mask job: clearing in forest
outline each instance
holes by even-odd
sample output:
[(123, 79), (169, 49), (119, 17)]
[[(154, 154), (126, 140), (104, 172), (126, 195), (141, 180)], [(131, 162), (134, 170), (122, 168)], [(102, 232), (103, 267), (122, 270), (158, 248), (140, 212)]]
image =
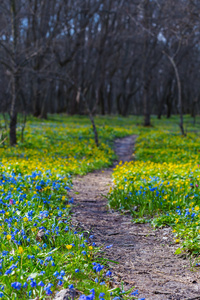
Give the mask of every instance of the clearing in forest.
[[(0, 190), (1, 194), (0, 205), (0, 266), (1, 270), (0, 297), (7, 300), (26, 299), (54, 299), (59, 291), (66, 289), (75, 295), (75, 299), (85, 299), (87, 294), (92, 299), (116, 300), (120, 297), (124, 299), (135, 299), (143, 297), (147, 299), (190, 299), (198, 296), (199, 280), (198, 276), (199, 260), (200, 219), (199, 170), (199, 125), (193, 125), (190, 117), (185, 118), (188, 134), (184, 138), (180, 135), (176, 117), (172, 121), (152, 119), (154, 127), (146, 128), (139, 125), (142, 120), (138, 117), (123, 118), (119, 117), (96, 118), (100, 144), (100, 148), (95, 145), (91, 125), (87, 119), (82, 117), (50, 116), (49, 120), (42, 122), (29, 117), (24, 133), (24, 139), (20, 141), (20, 129), (18, 133), (18, 145), (10, 148), (6, 140), (0, 144)], [(113, 143), (117, 139), (115, 146), (122, 163), (115, 162), (115, 169), (108, 169), (116, 158), (113, 148)], [(74, 179), (74, 198), (70, 191)], [(70, 212), (72, 205), (76, 214), (71, 217)], [(129, 287), (133, 290), (126, 295), (122, 290), (126, 291)], [(185, 257), (191, 255), (191, 266)], [(135, 142), (135, 153), (131, 154)], [(124, 162), (134, 158), (135, 162)], [(129, 135), (122, 141), (118, 139)], [(154, 231), (151, 225), (159, 229)], [(84, 233), (77, 228), (85, 229)], [(75, 227), (71, 226), (71, 218)], [(72, 177), (76, 175), (84, 177)]]
[[(75, 179), (73, 191), (75, 200), (74, 212), (72, 220), (74, 225), (94, 235), (94, 240), (99, 246), (103, 244), (102, 255), (106, 255), (113, 272), (113, 287), (123, 282), (125, 291), (133, 286), (140, 292), (138, 297), (150, 300), (185, 299), (200, 299), (200, 279), (198, 263), (194, 260), (192, 265), (190, 260), (186, 258), (188, 251), (187, 244), (189, 237), (185, 236), (182, 248), (179, 244), (180, 240), (175, 238), (176, 230), (164, 225), (172, 225), (177, 226), (178, 221), (174, 221), (176, 214), (180, 217), (179, 233), (182, 238), (180, 229), (184, 230), (181, 223), (187, 221), (189, 225), (185, 225), (185, 231), (192, 228), (197, 228), (193, 234), (194, 239), (198, 237), (199, 225), (198, 207), (199, 195), (198, 190), (199, 168), (191, 162), (192, 158), (197, 159), (198, 153), (193, 153), (189, 148), (191, 159), (182, 160), (182, 172), (180, 176), (173, 167), (173, 175), (176, 180), (173, 182), (168, 170), (169, 164), (161, 165), (168, 173), (166, 179), (171, 180), (165, 184), (170, 185), (171, 196), (167, 193), (159, 191), (153, 187), (161, 175), (160, 165), (152, 162), (140, 164), (140, 173), (144, 169), (140, 177), (148, 174), (151, 179), (151, 189), (138, 195), (137, 190), (132, 188), (133, 184), (133, 175), (139, 175), (134, 173), (137, 163), (122, 163), (114, 169), (114, 185), (112, 180), (113, 168), (102, 171), (97, 171)], [(131, 161), (133, 146), (136, 136), (116, 140), (115, 149), (121, 162)], [(153, 219), (152, 224), (161, 225), (159, 229), (153, 230), (151, 224), (141, 224), (142, 217), (139, 210), (144, 208), (144, 213), (152, 213), (148, 204), (161, 194), (158, 200), (161, 206), (152, 208), (156, 214), (156, 208), (160, 215)], [(121, 213), (108, 207), (108, 202), (104, 195), (110, 194), (110, 204), (123, 212)], [(174, 197), (161, 213), (162, 202), (169, 197)], [(185, 197), (187, 185), (179, 189), (185, 179), (189, 184), (188, 197)], [(130, 211), (141, 218), (137, 220), (139, 224), (134, 224)], [(151, 165), (153, 176), (150, 171), (144, 172), (146, 165)], [(199, 244), (195, 240), (192, 244), (194, 248), (188, 250), (196, 250)], [(141, 179), (142, 183), (144, 189), (148, 178)], [(171, 160), (175, 160), (179, 150), (176, 149), (174, 158), (172, 154)], [(193, 176), (190, 176), (189, 163), (193, 169)], [(188, 179), (183, 177), (183, 172), (188, 175)], [(144, 217), (143, 222), (148, 221), (148, 217)], [(128, 190), (125, 188), (129, 179)], [(181, 203), (180, 197), (184, 199), (184, 203)], [(156, 149), (151, 151), (155, 156)], [(188, 202), (191, 212), (186, 206)], [(183, 139), (182, 143), (188, 143)], [(143, 148), (141, 152), (147, 150)], [(143, 142), (144, 137), (139, 143)], [(168, 152), (172, 151), (169, 147)], [(178, 190), (175, 189), (178, 184)], [(132, 198), (127, 200), (128, 196)], [(149, 201), (145, 202), (147, 197)], [(182, 150), (181, 154), (185, 155)]]

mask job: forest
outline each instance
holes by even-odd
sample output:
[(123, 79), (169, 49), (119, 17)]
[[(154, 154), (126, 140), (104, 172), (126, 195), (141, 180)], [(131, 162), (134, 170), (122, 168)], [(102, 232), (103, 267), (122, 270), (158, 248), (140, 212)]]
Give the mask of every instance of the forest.
[[(170, 0), (166, 1), (162, 0), (125, 1), (121, 0), (75, 1), (49, 0), (11, 1), (1, 0), (0, 7), (0, 107), (2, 112), (10, 112), (12, 132), (14, 132), (17, 112), (30, 113), (37, 117), (46, 118), (48, 113), (89, 114), (119, 114), (125, 116), (129, 114), (144, 115), (144, 125), (150, 125), (150, 115), (155, 114), (160, 118), (164, 114), (170, 117), (172, 113), (187, 113), (195, 116), (199, 111), (199, 101), (200, 97), (199, 86), (199, 21), (200, 5), (199, 1)], [(15, 136), (11, 142), (15, 145)]]
[(180, 300), (199, 299), (200, 235), (200, 84), (200, 22), (200, 2), (196, 0), (39, 0), (0, 0), (0, 298), (8, 300), (28, 299), (33, 300)]

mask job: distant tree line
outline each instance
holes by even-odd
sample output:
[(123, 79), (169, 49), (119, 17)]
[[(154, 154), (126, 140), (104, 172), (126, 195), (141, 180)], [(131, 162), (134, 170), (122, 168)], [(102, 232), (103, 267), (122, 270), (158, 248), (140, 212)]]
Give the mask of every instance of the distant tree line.
[(48, 113), (89, 114), (119, 114), (125, 116), (129, 114), (144, 114), (144, 125), (150, 125), (150, 114), (157, 114), (159, 119), (164, 114), (170, 117), (172, 113), (189, 113), (195, 116), (200, 110), (200, 12), (200, 0), (192, 0), (72, 0), (0, 0), (0, 112), (9, 112), (10, 120), (11, 144), (16, 144), (15, 136), (17, 117), (18, 112), (30, 113), (37, 117), (46, 118)]

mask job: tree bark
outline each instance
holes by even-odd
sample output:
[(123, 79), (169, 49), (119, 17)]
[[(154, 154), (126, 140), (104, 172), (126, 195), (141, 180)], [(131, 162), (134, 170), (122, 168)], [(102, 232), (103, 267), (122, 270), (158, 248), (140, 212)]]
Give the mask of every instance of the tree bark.
[(180, 117), (180, 121), (179, 125), (181, 130), (182, 135), (186, 135), (184, 130), (183, 121), (183, 116), (182, 105), (182, 101), (181, 84), (179, 74), (175, 61), (174, 61), (173, 57), (170, 56), (164, 52), (164, 53), (168, 58), (172, 65), (174, 69), (176, 77), (178, 90), (178, 108)]
[(11, 146), (15, 146), (17, 143), (16, 127), (17, 123), (17, 109), (16, 105), (17, 99), (17, 79), (15, 74), (14, 74), (12, 82), (12, 99), (11, 103), (10, 118), (10, 129), (9, 133), (10, 139), (10, 144)]
[(151, 125), (150, 120), (150, 108), (148, 96), (148, 84), (145, 84), (143, 92), (143, 99), (144, 115), (144, 126), (149, 126)]
[(12, 70), (12, 96), (10, 114), (10, 129), (9, 133), (10, 139), (10, 145), (14, 147), (17, 143), (17, 136), (16, 132), (17, 120), (17, 102), (18, 84), (17, 71), (18, 73), (17, 58), (16, 60), (17, 54), (17, 41), (18, 37), (17, 26), (17, 18), (16, 5), (15, 0), (11, 0), (10, 4), (11, 12), (12, 33), (13, 41), (13, 50), (12, 48), (13, 54), (13, 62), (14, 62)]

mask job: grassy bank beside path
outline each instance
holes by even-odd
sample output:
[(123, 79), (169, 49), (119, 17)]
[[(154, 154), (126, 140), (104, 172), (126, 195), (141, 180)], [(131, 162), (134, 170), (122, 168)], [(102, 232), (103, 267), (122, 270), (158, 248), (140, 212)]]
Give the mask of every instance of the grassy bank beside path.
[(115, 168), (113, 176), (114, 180), (114, 188), (110, 190), (109, 199), (110, 206), (123, 210), (130, 210), (134, 218), (135, 222), (150, 222), (154, 227), (172, 226), (174, 235), (175, 242), (180, 244), (180, 248), (175, 252), (178, 254), (185, 252), (199, 254), (200, 250), (200, 124), (193, 125), (191, 118), (185, 116), (186, 124), (187, 137), (181, 136), (177, 126), (178, 120), (175, 116), (172, 120), (155, 120), (155, 126), (146, 129), (140, 128), (139, 130), (140, 134), (136, 142), (135, 153), (135, 161), (128, 163), (120, 164)]

